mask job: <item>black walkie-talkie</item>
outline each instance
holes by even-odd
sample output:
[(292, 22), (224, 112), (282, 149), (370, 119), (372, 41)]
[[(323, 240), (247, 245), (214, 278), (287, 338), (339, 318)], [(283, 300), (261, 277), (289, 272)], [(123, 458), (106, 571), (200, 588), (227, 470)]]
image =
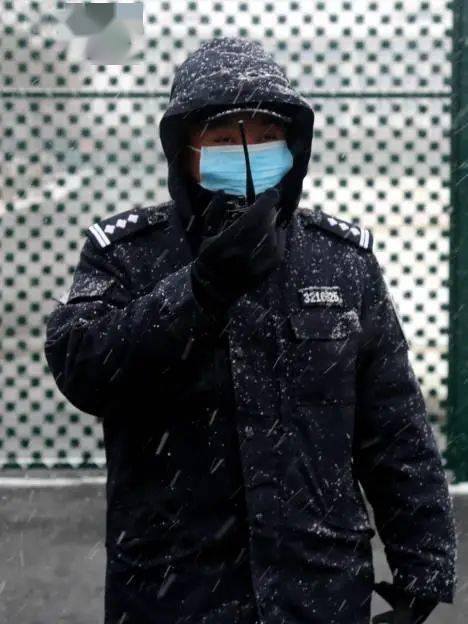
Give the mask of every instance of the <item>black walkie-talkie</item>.
[(255, 191), (252, 177), (250, 164), (247, 145), (244, 128), (244, 124), (243, 120), (239, 120), (238, 122), (242, 140), (244, 150), (244, 154), (246, 163), (246, 205), (250, 205), (253, 204), (256, 198), (255, 195)]

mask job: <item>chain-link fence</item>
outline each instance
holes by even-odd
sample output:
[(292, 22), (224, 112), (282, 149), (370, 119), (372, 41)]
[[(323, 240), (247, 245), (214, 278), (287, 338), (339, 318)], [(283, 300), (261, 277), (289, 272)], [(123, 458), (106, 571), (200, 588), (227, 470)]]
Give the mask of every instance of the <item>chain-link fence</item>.
[[(451, 43), (452, 5), (438, 0), (376, 3), (364, 0), (331, 3), (280, 1), (154, 1), (141, 3), (144, 25), (124, 13), (102, 22), (100, 32), (80, 31), (63, 2), (2, 2), (1, 116), (0, 145), (3, 158), (0, 211), (3, 229), (2, 359), (0, 461), (2, 466), (102, 466), (105, 460), (100, 425), (74, 408), (57, 389), (42, 354), (46, 318), (70, 284), (86, 228), (96, 219), (137, 206), (167, 200), (166, 165), (158, 137), (158, 124), (166, 105), (175, 67), (206, 38), (235, 35), (258, 39), (283, 67), (294, 86), (308, 99), (317, 114), (311, 159), (300, 206), (317, 207), (372, 229), (375, 239), (375, 251), (400, 312), (411, 347), (410, 356), (427, 401), (428, 410), (442, 450), (445, 442), (448, 330), (448, 314)], [(97, 64), (81, 59), (112, 29), (127, 33), (132, 45), (125, 62)]]

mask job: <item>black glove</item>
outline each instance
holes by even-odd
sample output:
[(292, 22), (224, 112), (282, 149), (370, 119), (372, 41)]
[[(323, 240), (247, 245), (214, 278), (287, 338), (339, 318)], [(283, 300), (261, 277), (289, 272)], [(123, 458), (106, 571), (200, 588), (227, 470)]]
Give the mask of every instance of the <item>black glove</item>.
[(437, 600), (412, 596), (408, 593), (392, 584), (384, 581), (374, 584), (375, 591), (385, 599), (393, 608), (393, 609), (373, 617), (372, 624), (422, 624), (438, 604)]
[(276, 207), (280, 196), (279, 192), (272, 187), (259, 195), (253, 204), (224, 229), (227, 201), (225, 191), (217, 191), (207, 207), (204, 218), (204, 234), (199, 250), (199, 254), (192, 264), (192, 283), (195, 296), (202, 306), (214, 313), (220, 310), (225, 310), (243, 294), (263, 281), (281, 262), (284, 256), (286, 229), (276, 226), (276, 220), (278, 215)]

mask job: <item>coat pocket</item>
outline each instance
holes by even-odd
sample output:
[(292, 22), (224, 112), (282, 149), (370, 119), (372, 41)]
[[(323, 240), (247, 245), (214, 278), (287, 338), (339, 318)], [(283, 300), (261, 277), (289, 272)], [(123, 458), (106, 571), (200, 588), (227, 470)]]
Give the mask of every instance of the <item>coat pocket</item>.
[(362, 330), (357, 312), (353, 309), (345, 310), (322, 306), (318, 308), (296, 312), (289, 315), (289, 361), (294, 397), (298, 403), (313, 404), (329, 403), (350, 404), (355, 402), (356, 362), (359, 339)]
[(335, 405), (305, 406), (298, 406), (291, 415), (290, 425), (293, 433), (294, 455), (286, 474), (288, 489), (298, 494), (291, 498), (304, 524), (316, 521), (335, 529), (342, 529), (345, 533), (349, 531), (356, 536), (362, 533), (372, 533), (365, 502), (358, 483), (353, 474), (352, 451), (352, 423), (354, 412), (352, 407)]

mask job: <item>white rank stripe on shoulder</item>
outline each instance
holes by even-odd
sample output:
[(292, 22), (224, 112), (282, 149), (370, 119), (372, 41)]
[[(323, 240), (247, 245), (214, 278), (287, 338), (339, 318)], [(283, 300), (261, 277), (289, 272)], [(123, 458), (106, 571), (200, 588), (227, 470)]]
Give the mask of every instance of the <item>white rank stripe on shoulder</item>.
[(355, 235), (360, 237), (358, 245), (366, 249), (369, 247), (370, 234), (368, 229), (353, 224), (349, 224), (343, 221), (337, 219), (332, 216), (326, 216), (327, 220), (330, 225), (334, 227), (337, 226), (344, 232), (349, 231)]
[(91, 225), (88, 229), (94, 236), (100, 245), (101, 247), (105, 247), (111, 244), (110, 240), (102, 229), (98, 223)]
[(369, 232), (366, 228), (362, 228), (360, 238), (359, 245), (363, 247), (367, 248), (369, 241)]

